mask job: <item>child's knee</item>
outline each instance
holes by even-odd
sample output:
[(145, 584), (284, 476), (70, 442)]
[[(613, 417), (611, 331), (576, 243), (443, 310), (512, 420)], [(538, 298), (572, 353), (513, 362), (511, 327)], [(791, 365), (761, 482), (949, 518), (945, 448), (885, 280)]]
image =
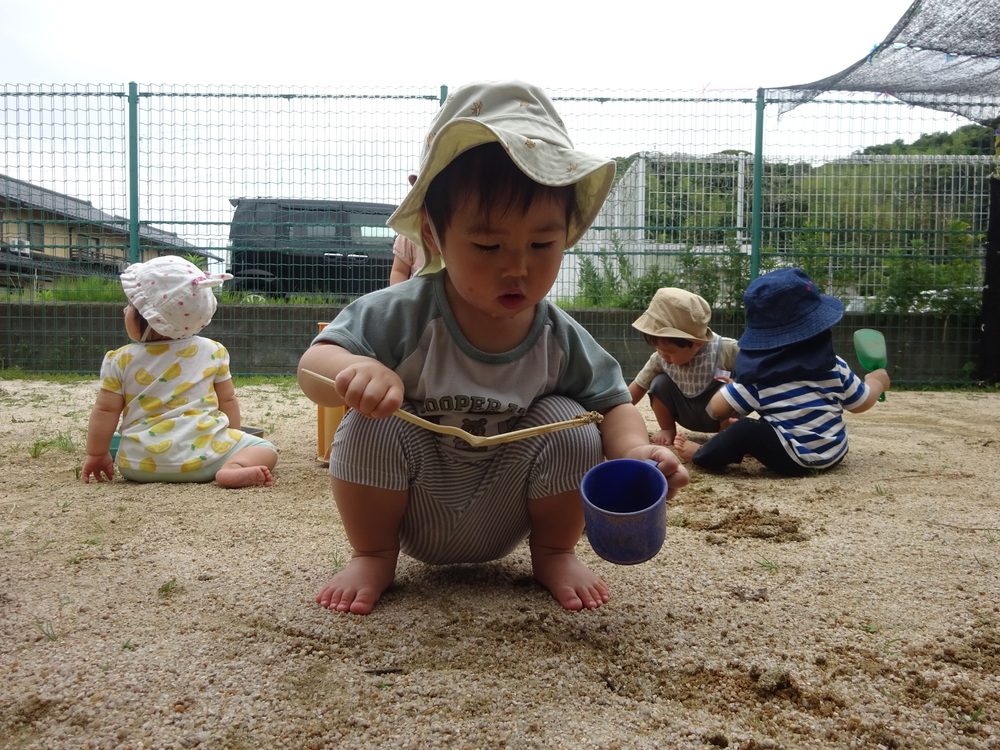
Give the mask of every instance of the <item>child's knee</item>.
[(565, 396), (549, 395), (540, 398), (533, 402), (519, 422), (518, 428), (555, 422), (566, 421), (585, 413), (589, 411), (578, 402)]
[[(602, 455), (600, 432), (595, 424), (587, 424), (540, 435), (533, 439), (541, 441), (545, 449), (565, 455), (582, 453), (586, 455)], [(574, 400), (560, 396), (547, 396), (535, 402), (524, 417), (517, 423), (517, 429), (570, 420), (588, 412), (583, 406)]]

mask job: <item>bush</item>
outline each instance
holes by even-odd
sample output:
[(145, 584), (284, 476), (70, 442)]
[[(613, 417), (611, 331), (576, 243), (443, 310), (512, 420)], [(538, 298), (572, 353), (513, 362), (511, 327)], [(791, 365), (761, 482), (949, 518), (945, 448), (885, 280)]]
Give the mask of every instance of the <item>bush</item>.
[(870, 299), (867, 307), (868, 311), (894, 313), (905, 312), (932, 313), (942, 315), (976, 315), (981, 310), (982, 290), (980, 284), (980, 263), (963, 259), (951, 259), (936, 261), (919, 252), (895, 248), (890, 250), (880, 269), (869, 272), (866, 276), (862, 289)]
[(620, 248), (617, 237), (614, 241), (615, 249), (610, 253), (604, 251), (596, 261), (589, 257), (582, 260), (580, 266), (579, 286), (581, 302), (588, 306), (621, 308), (635, 310), (645, 309), (656, 290), (663, 286), (676, 286), (676, 276), (661, 269), (659, 265), (653, 265), (641, 276), (636, 276), (634, 264)]

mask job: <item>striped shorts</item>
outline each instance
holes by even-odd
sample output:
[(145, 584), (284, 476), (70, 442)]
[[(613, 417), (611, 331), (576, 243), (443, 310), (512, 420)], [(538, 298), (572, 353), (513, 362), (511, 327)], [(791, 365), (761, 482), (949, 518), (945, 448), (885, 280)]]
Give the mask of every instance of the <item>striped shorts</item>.
[[(593, 424), (501, 444), (465, 459), (444, 449), (439, 435), (397, 418), (371, 419), (349, 410), (336, 432), (330, 456), (330, 475), (346, 482), (393, 490), (409, 490), (408, 506), (400, 528), (401, 552), (430, 564), (475, 563), (498, 559), (510, 553), (530, 533), (529, 501), (577, 489), (585, 472), (604, 459), (600, 434)], [(547, 396), (536, 401), (518, 422), (517, 429), (570, 419), (586, 411), (579, 403), (561, 396)], [(402, 408), (413, 410), (406, 402)]]

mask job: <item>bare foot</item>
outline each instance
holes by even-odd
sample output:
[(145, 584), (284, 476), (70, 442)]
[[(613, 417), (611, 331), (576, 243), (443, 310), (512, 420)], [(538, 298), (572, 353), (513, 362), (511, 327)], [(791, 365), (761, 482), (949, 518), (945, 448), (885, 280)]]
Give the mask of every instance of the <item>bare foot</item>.
[(316, 597), (317, 603), (326, 608), (340, 612), (350, 612), (354, 614), (368, 614), (394, 579), (396, 558), (388, 559), (376, 556), (355, 556), (345, 569), (339, 572), (321, 588)]
[(228, 488), (239, 488), (251, 486), (264, 486), (269, 487), (273, 485), (273, 478), (269, 469), (264, 466), (253, 466), (249, 467), (223, 468), (217, 472), (215, 478), (218, 483)]
[(676, 452), (680, 458), (689, 462), (693, 459), (694, 455), (702, 445), (690, 439), (685, 434), (678, 434), (675, 438), (673, 444)]
[(540, 552), (532, 550), (532, 565), (536, 580), (548, 589), (564, 608), (569, 610), (594, 609), (607, 602), (610, 597), (610, 590), (605, 582), (578, 559), (573, 552)]
[(669, 446), (673, 444), (675, 436), (675, 431), (673, 430), (662, 429), (652, 435), (650, 439), (652, 443), (667, 446)]

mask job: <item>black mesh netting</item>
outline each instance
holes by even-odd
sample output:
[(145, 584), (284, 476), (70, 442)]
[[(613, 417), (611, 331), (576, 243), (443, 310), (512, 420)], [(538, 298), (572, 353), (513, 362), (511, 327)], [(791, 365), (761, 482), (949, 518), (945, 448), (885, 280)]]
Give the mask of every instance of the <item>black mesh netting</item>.
[(779, 111), (785, 112), (828, 91), (864, 91), (889, 94), (907, 103), (955, 113), (984, 125), (996, 127), (1000, 118), (1000, 2), (996, 0), (916, 0), (884, 40), (865, 58), (837, 74), (811, 83), (768, 89), (768, 99), (784, 99)]

